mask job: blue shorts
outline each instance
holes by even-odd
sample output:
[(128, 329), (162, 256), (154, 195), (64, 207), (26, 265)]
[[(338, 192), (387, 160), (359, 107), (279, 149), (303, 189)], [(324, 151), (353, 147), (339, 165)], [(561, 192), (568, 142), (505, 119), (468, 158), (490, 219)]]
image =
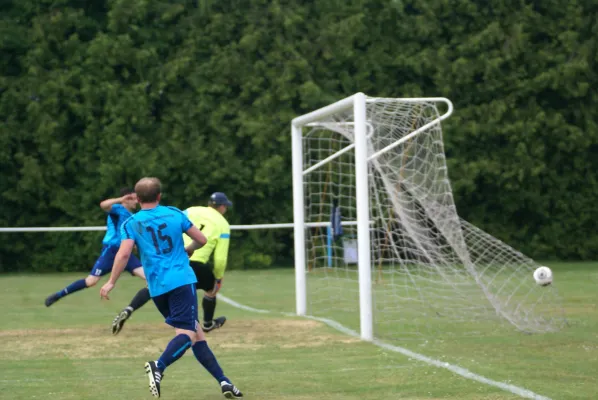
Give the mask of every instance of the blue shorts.
[(198, 321), (198, 305), (195, 284), (187, 284), (174, 289), (168, 292), (152, 298), (157, 308), (164, 317), (167, 324), (177, 328), (193, 331), (197, 331)]
[[(102, 276), (112, 271), (112, 269), (115, 257), (119, 249), (119, 246), (110, 246), (104, 245), (100, 256), (95, 263), (89, 275)], [(127, 264), (125, 270), (133, 274), (133, 270), (134, 270), (142, 266), (140, 260), (132, 253)]]

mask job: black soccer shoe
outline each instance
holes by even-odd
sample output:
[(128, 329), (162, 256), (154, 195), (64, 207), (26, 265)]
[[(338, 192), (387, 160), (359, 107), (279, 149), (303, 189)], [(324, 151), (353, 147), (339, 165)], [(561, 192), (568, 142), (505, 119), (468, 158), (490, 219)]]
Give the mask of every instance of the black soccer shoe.
[(160, 384), (163, 374), (157, 366), (156, 361), (149, 361), (145, 363), (145, 370), (149, 380), (149, 385), (150, 393), (155, 397), (160, 397), (161, 392), (160, 389)]
[(202, 324), (202, 331), (206, 333), (219, 328), (223, 326), (224, 325), (226, 321), (226, 317), (222, 316), (215, 319), (211, 322), (211, 324), (206, 325), (205, 320)]
[(222, 380), (221, 385), (222, 392), (225, 397), (229, 399), (239, 398), (243, 398), (243, 395), (237, 387), (231, 383), (225, 382), (227, 381), (223, 381)]
[(123, 309), (114, 319), (112, 325), (112, 335), (116, 335), (120, 332), (126, 321), (132, 315), (131, 311), (127, 309)]
[(60, 298), (57, 293), (53, 293), (45, 299), (45, 306), (48, 307), (49, 307), (60, 299)]

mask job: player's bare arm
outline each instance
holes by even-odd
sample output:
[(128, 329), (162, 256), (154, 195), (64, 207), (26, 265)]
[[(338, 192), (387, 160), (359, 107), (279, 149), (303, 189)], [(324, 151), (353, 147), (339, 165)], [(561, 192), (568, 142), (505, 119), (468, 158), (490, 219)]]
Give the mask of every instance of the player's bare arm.
[(205, 235), (198, 229), (194, 225), (185, 232), (194, 241), (184, 248), (190, 257), (194, 251), (202, 247), (207, 243), (207, 239)]
[(100, 291), (101, 298), (109, 300), (108, 294), (114, 287), (117, 281), (124, 270), (132, 252), (133, 248), (135, 244), (134, 240), (130, 239), (126, 239), (121, 242), (120, 247), (116, 255), (109, 281), (104, 285), (102, 287)]
[(135, 193), (131, 193), (117, 198), (112, 198), (104, 200), (100, 203), (100, 207), (105, 211), (108, 212), (114, 204), (120, 204), (129, 200), (134, 201), (132, 200), (136, 200), (136, 196)]

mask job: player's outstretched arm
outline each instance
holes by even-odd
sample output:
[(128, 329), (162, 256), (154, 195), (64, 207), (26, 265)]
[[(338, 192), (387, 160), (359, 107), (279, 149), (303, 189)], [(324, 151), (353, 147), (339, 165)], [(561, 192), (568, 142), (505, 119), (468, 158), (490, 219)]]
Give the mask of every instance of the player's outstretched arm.
[(134, 246), (135, 244), (134, 240), (130, 239), (126, 239), (121, 242), (120, 247), (115, 257), (113, 266), (109, 281), (104, 285), (102, 287), (100, 291), (101, 298), (109, 299), (108, 294), (114, 287), (117, 281), (124, 270), (127, 264)]
[(127, 200), (131, 200), (136, 198), (136, 195), (133, 193), (120, 197), (116, 198), (112, 198), (104, 200), (100, 203), (100, 206), (104, 211), (109, 212), (114, 204), (119, 204)]
[(207, 243), (207, 239), (205, 235), (198, 229), (194, 226), (191, 226), (185, 233), (194, 241), (184, 248), (190, 257), (194, 251), (202, 247)]

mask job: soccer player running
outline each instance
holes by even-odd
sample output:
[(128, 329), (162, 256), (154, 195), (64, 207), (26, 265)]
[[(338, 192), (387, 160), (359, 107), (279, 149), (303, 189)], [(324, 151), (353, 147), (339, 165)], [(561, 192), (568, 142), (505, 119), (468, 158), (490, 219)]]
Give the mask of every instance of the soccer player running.
[[(149, 379), (150, 392), (156, 397), (160, 397), (161, 380), (165, 369), (180, 358), (190, 347), (201, 365), (217, 380), (225, 397), (230, 398), (243, 398), (242, 394), (225, 375), (206, 342), (203, 331), (199, 329), (197, 299), (195, 285), (197, 281), (194, 273), (190, 266), (188, 255), (205, 244), (208, 240), (179, 209), (160, 205), (161, 185), (157, 178), (143, 178), (134, 187), (142, 210), (128, 219), (121, 227), (122, 242), (116, 256), (109, 281), (101, 289), (100, 294), (102, 298), (108, 299), (108, 294), (114, 287), (120, 275), (126, 266), (134, 246), (138, 247), (147, 279), (150, 294), (157, 308), (165, 318), (165, 322), (175, 329), (176, 334), (157, 361), (149, 361), (144, 365)], [(193, 240), (186, 249), (183, 243), (182, 233), (189, 235)]]
[[(226, 322), (226, 317), (222, 316), (214, 319), (216, 304), (216, 296), (221, 287), (223, 277), (227, 264), (230, 235), (230, 226), (224, 215), (232, 204), (224, 193), (218, 192), (212, 194), (207, 207), (200, 206), (187, 208), (184, 212), (195, 226), (199, 228), (207, 238), (207, 244), (190, 256), (191, 266), (197, 278), (197, 289), (204, 289), (204, 296), (202, 300), (203, 316), (202, 331), (207, 332), (219, 328)], [(130, 304), (117, 315), (113, 321), (112, 326), (112, 334), (118, 334), (122, 328), (126, 320), (131, 317), (132, 313), (149, 301), (150, 297), (148, 288), (143, 288), (135, 295)], [(191, 239), (185, 235), (184, 240), (186, 245), (191, 244)], [(208, 262), (213, 255), (213, 268)]]
[[(83, 289), (95, 286), (103, 275), (107, 274), (111, 271), (114, 259), (120, 245), (120, 229), (125, 220), (129, 218), (135, 210), (137, 206), (137, 198), (132, 188), (124, 188), (120, 191), (122, 197), (107, 199), (100, 203), (100, 207), (108, 214), (107, 219), (107, 231), (103, 239), (103, 245), (100, 257), (96, 261), (89, 275), (84, 279), (77, 280), (58, 292), (52, 294), (46, 298), (45, 305), (48, 307), (67, 295), (71, 294)], [(144, 271), (138, 258), (133, 254), (129, 259), (125, 269), (132, 274), (141, 278), (145, 279)]]

